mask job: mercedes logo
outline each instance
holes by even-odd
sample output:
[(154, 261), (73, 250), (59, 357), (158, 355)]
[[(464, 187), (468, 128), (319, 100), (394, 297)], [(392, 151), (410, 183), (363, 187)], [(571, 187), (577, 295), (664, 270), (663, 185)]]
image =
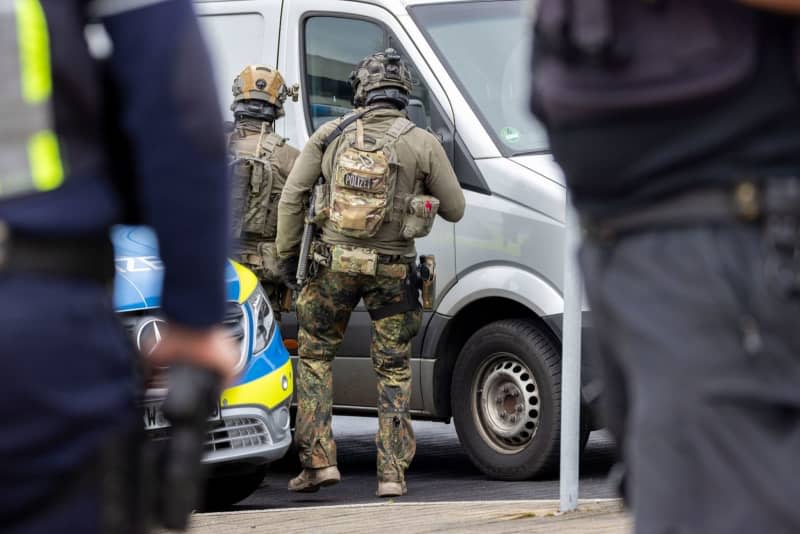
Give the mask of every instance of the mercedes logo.
[(167, 322), (162, 319), (152, 317), (141, 320), (136, 330), (136, 346), (143, 355), (150, 355), (162, 339), (162, 332)]

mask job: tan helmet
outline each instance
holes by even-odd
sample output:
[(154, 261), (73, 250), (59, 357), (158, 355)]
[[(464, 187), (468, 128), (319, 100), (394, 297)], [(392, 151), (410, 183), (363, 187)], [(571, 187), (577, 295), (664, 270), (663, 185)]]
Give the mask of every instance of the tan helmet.
[(291, 97), (296, 102), (300, 86), (296, 84), (291, 87), (287, 87), (280, 72), (264, 65), (252, 64), (246, 66), (234, 80), (232, 88), (234, 99), (231, 109), (235, 111), (237, 103), (246, 100), (258, 100), (266, 103), (276, 108), (275, 118), (284, 116), (283, 104), (287, 97)]
[(409, 95), (413, 89), (413, 81), (410, 69), (396, 50), (389, 48), (384, 51), (371, 54), (363, 59), (350, 74), (350, 83), (353, 89), (353, 103), (358, 106), (366, 104), (368, 99), (367, 93), (380, 89), (398, 89)]

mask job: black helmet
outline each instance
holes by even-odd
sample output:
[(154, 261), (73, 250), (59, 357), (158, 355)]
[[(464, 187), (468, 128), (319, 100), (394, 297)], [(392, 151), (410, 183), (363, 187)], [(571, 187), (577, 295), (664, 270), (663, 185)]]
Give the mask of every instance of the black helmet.
[(353, 91), (353, 102), (357, 107), (380, 101), (390, 101), (396, 104), (401, 108), (405, 107), (413, 87), (413, 82), (410, 70), (399, 54), (393, 48), (389, 48), (384, 51), (374, 53), (364, 58), (351, 73), (349, 78)]

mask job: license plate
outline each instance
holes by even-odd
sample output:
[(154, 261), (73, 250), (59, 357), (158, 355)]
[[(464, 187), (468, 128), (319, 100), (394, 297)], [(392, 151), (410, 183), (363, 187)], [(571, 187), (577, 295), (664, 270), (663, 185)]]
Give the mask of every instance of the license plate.
[[(156, 401), (148, 401), (143, 404), (143, 409), (144, 425), (146, 430), (153, 430), (165, 428), (171, 426), (163, 411), (163, 399)], [(209, 421), (217, 421), (221, 419), (221, 416), (219, 404), (216, 404), (212, 413), (209, 418)]]

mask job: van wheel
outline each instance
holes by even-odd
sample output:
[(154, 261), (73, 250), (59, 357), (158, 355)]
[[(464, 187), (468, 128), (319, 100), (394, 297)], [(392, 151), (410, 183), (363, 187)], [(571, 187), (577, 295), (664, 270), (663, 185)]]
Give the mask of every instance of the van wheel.
[(456, 429), (461, 443), (474, 465), (489, 477), (504, 480), (522, 480), (554, 473), (558, 467), (560, 448), (561, 365), (560, 349), (553, 340), (531, 321), (519, 319), (496, 321), (478, 330), (465, 344), (454, 367), (451, 395), (451, 405)]
[(207, 480), (202, 511), (212, 511), (224, 509), (245, 499), (259, 488), (267, 472), (267, 465), (257, 467), (255, 471), (242, 474), (223, 476), (215, 476)]

